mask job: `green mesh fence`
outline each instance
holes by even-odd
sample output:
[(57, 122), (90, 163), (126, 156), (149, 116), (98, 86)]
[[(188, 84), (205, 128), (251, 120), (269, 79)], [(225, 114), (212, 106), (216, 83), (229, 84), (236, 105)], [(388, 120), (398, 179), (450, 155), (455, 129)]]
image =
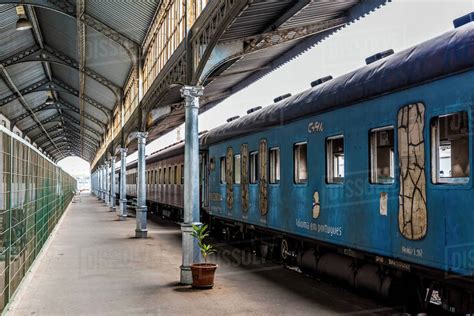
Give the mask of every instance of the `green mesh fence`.
[(0, 129), (0, 174), (2, 178), (0, 182), (0, 228), (1, 232), (0, 239), (1, 250), (0, 259), (0, 311), (2, 311), (14, 293), (66, 208), (72, 200), (76, 186), (76, 180), (41, 154), (37, 149), (4, 129)]

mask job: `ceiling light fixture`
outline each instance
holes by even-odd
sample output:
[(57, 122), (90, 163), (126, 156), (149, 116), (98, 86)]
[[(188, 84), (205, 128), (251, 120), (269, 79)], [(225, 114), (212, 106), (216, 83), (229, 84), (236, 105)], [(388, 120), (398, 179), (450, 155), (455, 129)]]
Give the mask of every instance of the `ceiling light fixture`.
[(48, 96), (45, 102), (46, 105), (53, 105), (55, 104), (55, 100), (52, 98), (51, 93), (52, 92), (48, 92)]
[(20, 31), (27, 30), (32, 28), (32, 24), (28, 19), (26, 15), (24, 7), (21, 5), (20, 5), (16, 7), (16, 12), (18, 16), (18, 19), (16, 25), (16, 30)]

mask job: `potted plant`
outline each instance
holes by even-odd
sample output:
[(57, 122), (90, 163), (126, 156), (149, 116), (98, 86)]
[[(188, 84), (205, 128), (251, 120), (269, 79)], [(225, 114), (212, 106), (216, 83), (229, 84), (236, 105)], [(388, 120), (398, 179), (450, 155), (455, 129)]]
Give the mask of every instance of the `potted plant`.
[(207, 259), (210, 254), (215, 252), (215, 248), (210, 244), (206, 244), (204, 239), (209, 236), (208, 229), (208, 225), (193, 225), (193, 229), (192, 236), (198, 241), (198, 245), (200, 249), (202, 256), (204, 259), (204, 263), (194, 263), (190, 265), (191, 269), (193, 281), (192, 286), (198, 288), (212, 288), (214, 284), (214, 279), (215, 271), (219, 265), (212, 263), (208, 263)]

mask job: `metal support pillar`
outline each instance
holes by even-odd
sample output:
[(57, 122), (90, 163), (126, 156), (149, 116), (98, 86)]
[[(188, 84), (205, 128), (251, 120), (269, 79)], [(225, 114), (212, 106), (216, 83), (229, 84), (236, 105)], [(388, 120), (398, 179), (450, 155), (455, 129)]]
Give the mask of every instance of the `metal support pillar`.
[(120, 193), (120, 209), (119, 216), (120, 220), (125, 220), (127, 217), (127, 209), (126, 188), (126, 164), (127, 148), (121, 148), (120, 150), (121, 156), (120, 161), (121, 165), (120, 170), (120, 187), (119, 185)]
[(97, 195), (97, 171), (95, 171), (92, 175), (92, 191), (96, 197)]
[(115, 190), (115, 157), (113, 156), (111, 157), (110, 168), (110, 210), (111, 212), (115, 212), (116, 206), (115, 199), (116, 201)]
[(109, 206), (110, 202), (110, 184), (109, 170), (109, 166), (110, 162), (108, 161), (106, 161), (105, 166), (105, 172), (104, 176), (105, 180), (105, 199), (104, 201), (107, 206)]
[(182, 235), (182, 261), (180, 279), (181, 284), (192, 284), (192, 277), (190, 267), (192, 263), (201, 261), (201, 255), (196, 241), (192, 236), (192, 225), (201, 225), (200, 220), (199, 189), (199, 146), (198, 123), (199, 98), (203, 93), (203, 88), (194, 86), (184, 86), (181, 90), (181, 94), (185, 101), (185, 150), (184, 173), (184, 221), (181, 225)]
[(102, 201), (105, 202), (106, 202), (106, 168), (107, 168), (105, 163), (102, 168)]
[(135, 234), (136, 238), (147, 238), (147, 217), (146, 194), (146, 173), (145, 156), (146, 138), (149, 134), (145, 132), (137, 132), (138, 144), (138, 168), (137, 191), (136, 223), (137, 223)]
[(102, 193), (102, 166), (99, 166), (98, 169), (98, 180), (99, 178), (98, 187), (98, 199), (101, 200), (103, 196)]

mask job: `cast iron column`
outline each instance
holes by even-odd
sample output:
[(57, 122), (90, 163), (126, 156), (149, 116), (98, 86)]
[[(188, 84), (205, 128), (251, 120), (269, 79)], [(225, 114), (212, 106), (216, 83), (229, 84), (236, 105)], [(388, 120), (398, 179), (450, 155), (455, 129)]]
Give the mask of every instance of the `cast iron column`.
[(102, 201), (106, 202), (105, 201), (105, 165), (102, 165), (102, 172), (101, 176), (102, 180)]
[(111, 182), (110, 189), (110, 211), (115, 212), (116, 203), (115, 202), (116, 197), (115, 194), (115, 156), (112, 156), (111, 159), (111, 165), (110, 172), (111, 170), (110, 181)]
[(136, 232), (135, 236), (138, 238), (147, 238), (147, 215), (146, 196), (145, 173), (146, 169), (145, 162), (145, 154), (146, 138), (149, 134), (145, 132), (137, 132), (138, 144), (138, 168), (137, 191), (137, 197), (136, 220), (137, 225), (135, 232)]
[(99, 166), (98, 170), (99, 180), (99, 193), (98, 197), (100, 200), (103, 199), (103, 194), (102, 189), (103, 191), (103, 185), (102, 180), (103, 182), (102, 175), (102, 166)]
[(95, 188), (95, 173), (94, 171), (91, 175), (91, 191), (93, 195), (96, 195)]
[(105, 202), (108, 207), (110, 203), (110, 199), (109, 182), (109, 166), (110, 162), (108, 161), (106, 161), (105, 166), (105, 172), (104, 176), (105, 184), (105, 197), (104, 202)]
[(125, 220), (127, 217), (127, 209), (126, 188), (126, 164), (127, 148), (120, 148), (121, 158), (120, 163), (121, 161), (120, 176), (120, 209), (119, 216), (120, 220)]
[(181, 90), (181, 94), (185, 101), (185, 151), (184, 174), (184, 221), (181, 225), (182, 235), (182, 260), (180, 280), (181, 284), (192, 284), (192, 277), (190, 267), (192, 263), (201, 261), (201, 255), (196, 241), (192, 236), (192, 225), (201, 225), (200, 220), (199, 187), (199, 146), (198, 123), (199, 98), (203, 93), (203, 88), (194, 86), (184, 86)]

